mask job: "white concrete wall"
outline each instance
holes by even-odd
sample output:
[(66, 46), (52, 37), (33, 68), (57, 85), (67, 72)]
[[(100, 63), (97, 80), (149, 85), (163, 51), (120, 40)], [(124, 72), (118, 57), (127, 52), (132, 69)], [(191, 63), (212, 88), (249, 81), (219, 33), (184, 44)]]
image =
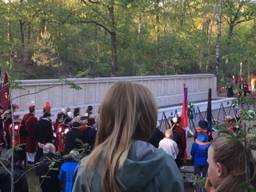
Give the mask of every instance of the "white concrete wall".
[(159, 107), (169, 106), (181, 103), (183, 98), (183, 84), (185, 83), (188, 88), (188, 100), (193, 102), (207, 99), (208, 89), (212, 87), (212, 96), (217, 97), (216, 88), (216, 77), (212, 74), (191, 74), (189, 75), (177, 75), (155, 76), (143, 76), (121, 77), (91, 78), (68, 79), (82, 88), (78, 90), (73, 89), (62, 81), (56, 79), (34, 80), (20, 80), (19, 85), (23, 89), (15, 89), (11, 91), (11, 96), (14, 103), (19, 105), (21, 113), (26, 112), (29, 104), (33, 101), (36, 103), (37, 112), (41, 113), (43, 105), (45, 101), (50, 101), (52, 105), (52, 111), (55, 112), (59, 111), (62, 107), (81, 107), (83, 111), (88, 105), (93, 105), (96, 110), (100, 103), (102, 98), (109, 87), (114, 83), (118, 81), (130, 81), (139, 83), (145, 85), (151, 90), (155, 97)]

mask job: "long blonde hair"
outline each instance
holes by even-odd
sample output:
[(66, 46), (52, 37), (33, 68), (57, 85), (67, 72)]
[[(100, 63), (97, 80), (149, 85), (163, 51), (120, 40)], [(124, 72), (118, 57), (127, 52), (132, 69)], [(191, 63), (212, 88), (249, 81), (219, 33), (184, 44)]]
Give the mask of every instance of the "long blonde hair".
[[(211, 145), (213, 149), (213, 157), (214, 161), (219, 163), (223, 166), (224, 170), (224, 174), (220, 183), (216, 188), (216, 192), (239, 192), (246, 191), (246, 184), (254, 184), (253, 180), (255, 180), (256, 167), (255, 160), (249, 147), (246, 148), (243, 142), (238, 140), (229, 138), (226, 136), (221, 136), (216, 138)], [(248, 174), (249, 183), (246, 183), (246, 174)]]
[(86, 179), (87, 185), (87, 189), (89, 192), (94, 169), (100, 164), (101, 164), (100, 174), (101, 178), (102, 189), (107, 192), (120, 192), (122, 188), (122, 184), (117, 175), (117, 171), (123, 164), (127, 157), (132, 140), (140, 139), (138, 140), (148, 140), (155, 129), (157, 118), (157, 111), (155, 102), (152, 93), (145, 87), (138, 84), (127, 82), (117, 82), (108, 91), (105, 96), (99, 110), (98, 130), (95, 147), (85, 164), (88, 175)]

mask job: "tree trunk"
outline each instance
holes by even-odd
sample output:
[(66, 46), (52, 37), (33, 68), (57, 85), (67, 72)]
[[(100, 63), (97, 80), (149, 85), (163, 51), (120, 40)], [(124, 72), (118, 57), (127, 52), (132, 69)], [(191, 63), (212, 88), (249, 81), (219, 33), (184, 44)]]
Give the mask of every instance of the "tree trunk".
[(201, 39), (200, 47), (199, 52), (199, 69), (202, 70), (203, 68), (204, 63), (202, 63), (206, 61), (205, 60), (206, 51), (205, 51), (207, 46), (207, 42), (206, 40), (208, 28), (208, 2), (209, 1), (205, 0), (203, 2), (203, 7), (202, 22)]
[(217, 31), (216, 48), (216, 58), (215, 73), (218, 78), (219, 68), (221, 64), (221, 39), (222, 23), (222, 0), (219, 0), (218, 10), (217, 17)]
[(155, 3), (154, 10), (155, 8), (155, 28), (156, 38), (155, 51), (156, 61), (155, 65), (156, 65), (155, 69), (158, 69), (158, 71), (161, 75), (161, 70), (163, 75), (164, 74), (165, 68), (163, 64), (163, 66), (159, 65), (160, 60), (159, 55), (160, 57), (160, 52), (159, 48), (160, 38), (160, 10), (159, 6), (160, 0), (156, 0)]
[(116, 76), (117, 74), (118, 57), (117, 56), (117, 39), (116, 28), (116, 24), (114, 12), (114, 1), (112, 1), (110, 6), (108, 7), (110, 20), (111, 24), (111, 34), (110, 32), (111, 40), (111, 47), (112, 57), (111, 74), (112, 76)]
[(117, 60), (118, 62), (117, 57), (117, 41), (116, 32), (112, 32), (111, 35), (111, 43), (112, 51), (111, 49), (112, 53), (112, 69), (111, 74), (112, 76), (116, 76), (117, 74)]
[(27, 36), (27, 44), (30, 45), (31, 37), (31, 23), (28, 23), (28, 27)]
[(211, 18), (208, 31), (208, 40), (207, 55), (208, 55), (206, 63), (206, 70), (208, 73), (210, 68), (211, 69), (209, 65), (210, 65), (211, 48), (212, 36), (214, 22), (214, 18), (215, 16), (214, 14)]
[(21, 63), (24, 64), (25, 64), (25, 39), (24, 24), (26, 23), (21, 20), (19, 20), (20, 27), (20, 31), (21, 45), (21, 56), (20, 54), (21, 58)]

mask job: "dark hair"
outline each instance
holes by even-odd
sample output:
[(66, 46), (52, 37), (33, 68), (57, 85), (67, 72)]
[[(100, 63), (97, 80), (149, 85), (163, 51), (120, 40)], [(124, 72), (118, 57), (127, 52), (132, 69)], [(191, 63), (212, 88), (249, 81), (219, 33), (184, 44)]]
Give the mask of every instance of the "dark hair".
[(78, 122), (73, 122), (72, 124), (72, 128), (80, 128), (80, 125), (82, 125)]
[(31, 113), (35, 112), (35, 106), (34, 105), (29, 107), (29, 112)]
[(208, 122), (204, 120), (200, 120), (198, 123), (198, 125), (199, 127), (204, 129), (208, 129)]
[(52, 114), (48, 112), (44, 112), (43, 117), (50, 117), (51, 115)]
[(73, 113), (74, 117), (80, 115), (80, 108), (78, 107), (76, 108), (74, 108), (74, 112)]
[(91, 112), (93, 109), (93, 108), (90, 104), (87, 108), (87, 112)]

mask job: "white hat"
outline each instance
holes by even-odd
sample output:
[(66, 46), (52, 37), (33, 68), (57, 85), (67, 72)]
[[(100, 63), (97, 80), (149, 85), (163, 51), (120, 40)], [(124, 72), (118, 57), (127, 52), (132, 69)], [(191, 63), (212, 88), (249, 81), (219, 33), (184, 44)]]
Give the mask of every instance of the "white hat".
[(56, 149), (54, 145), (51, 143), (45, 143), (47, 144), (43, 145), (43, 152), (44, 154), (51, 153), (55, 153)]
[(178, 118), (176, 116), (172, 118), (172, 120), (175, 124), (176, 123), (178, 122)]

